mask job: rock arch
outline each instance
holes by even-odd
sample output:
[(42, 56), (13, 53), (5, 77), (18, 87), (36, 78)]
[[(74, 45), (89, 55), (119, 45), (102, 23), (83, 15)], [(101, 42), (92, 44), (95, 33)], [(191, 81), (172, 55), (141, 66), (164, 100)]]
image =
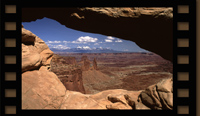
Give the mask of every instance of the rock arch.
[(173, 61), (173, 56), (172, 58), (173, 52), (173, 9), (168, 7), (157, 8), (149, 7), (142, 7), (138, 8), (134, 7), (130, 8), (114, 8), (102, 7), (94, 8), (96, 7), (90, 8), (77, 8), (22, 8), (22, 22), (28, 22), (45, 17), (53, 19), (70, 28), (82, 31), (102, 34), (106, 35), (113, 36), (124, 39), (133, 41), (142, 48), (153, 52), (158, 54), (164, 58), (168, 60)]

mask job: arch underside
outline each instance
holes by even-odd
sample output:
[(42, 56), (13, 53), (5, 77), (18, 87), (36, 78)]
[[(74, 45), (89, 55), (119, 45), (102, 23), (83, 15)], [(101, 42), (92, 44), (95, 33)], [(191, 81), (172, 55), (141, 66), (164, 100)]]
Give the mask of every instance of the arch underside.
[(103, 7), (99, 8), (72, 8), (22, 8), (22, 22), (27, 22), (34, 21), (38, 19), (41, 19), (45, 17), (53, 19), (59, 22), (69, 28), (70, 28), (86, 32), (96, 33), (105, 35), (110, 36), (114, 36), (123, 39), (132, 41), (142, 48), (160, 55), (160, 56), (169, 61), (173, 62), (173, 9), (171, 8), (142, 8), (107, 8)]

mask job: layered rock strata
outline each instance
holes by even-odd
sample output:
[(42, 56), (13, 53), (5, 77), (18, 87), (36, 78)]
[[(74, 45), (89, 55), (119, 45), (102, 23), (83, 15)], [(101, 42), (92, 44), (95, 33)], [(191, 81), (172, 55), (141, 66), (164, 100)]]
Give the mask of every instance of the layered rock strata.
[(51, 71), (55, 73), (58, 77), (60, 80), (64, 85), (67, 90), (76, 91), (83, 93), (85, 93), (85, 90), (83, 85), (82, 72), (81, 68), (78, 66), (76, 61), (75, 57), (62, 57), (58, 55), (54, 55), (56, 56), (53, 56), (51, 64), (52, 68)]

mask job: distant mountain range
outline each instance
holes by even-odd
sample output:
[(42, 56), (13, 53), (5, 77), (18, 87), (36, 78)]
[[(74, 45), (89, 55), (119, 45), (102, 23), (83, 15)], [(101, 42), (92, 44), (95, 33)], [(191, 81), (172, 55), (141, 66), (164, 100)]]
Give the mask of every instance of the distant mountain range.
[(86, 48), (75, 48), (63, 49), (49, 48), (54, 52), (63, 52), (78, 53), (118, 53), (129, 52), (127, 51), (117, 51), (112, 49), (104, 48), (93, 48), (95, 49), (90, 48), (84, 49)]

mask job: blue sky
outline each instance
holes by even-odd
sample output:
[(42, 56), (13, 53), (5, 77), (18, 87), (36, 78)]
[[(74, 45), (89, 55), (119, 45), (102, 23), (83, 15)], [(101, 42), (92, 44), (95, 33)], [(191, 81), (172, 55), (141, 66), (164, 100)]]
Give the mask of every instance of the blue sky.
[(125, 40), (115, 37), (111, 36), (107, 36), (99, 34), (83, 32), (68, 28), (67, 27), (52, 19), (46, 18), (42, 18), (44, 19), (37, 19), (36, 21), (28, 22), (22, 22), (23, 25), (25, 29), (29, 30), (35, 34), (43, 40), (48, 45), (50, 49), (53, 48), (61, 49), (80, 48), (90, 49), (101, 48), (106, 48), (115, 50), (120, 51), (139, 52), (144, 52), (147, 50), (142, 49), (133, 42), (131, 41)]

